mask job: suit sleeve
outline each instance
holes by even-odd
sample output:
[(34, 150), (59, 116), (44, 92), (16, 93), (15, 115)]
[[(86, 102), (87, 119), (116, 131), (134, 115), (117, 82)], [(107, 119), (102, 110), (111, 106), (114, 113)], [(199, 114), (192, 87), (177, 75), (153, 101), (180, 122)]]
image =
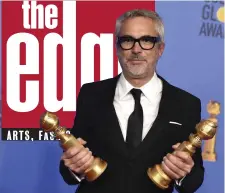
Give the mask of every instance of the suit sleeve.
[[(179, 186), (175, 185), (175, 187), (179, 193), (193, 193), (202, 185), (204, 178), (204, 171), (201, 148), (197, 148), (195, 154), (193, 155), (194, 165), (191, 172), (183, 179), (181, 186)], [(192, 110), (192, 114), (194, 117), (194, 125), (193, 132), (196, 133), (195, 125), (200, 122), (201, 118), (201, 104), (199, 98), (194, 111), (194, 113)]]
[[(80, 90), (77, 100), (76, 116), (75, 117), (73, 127), (70, 133), (76, 137), (76, 138), (80, 137), (84, 139), (85, 141), (86, 131), (88, 127), (87, 122), (88, 124), (87, 117), (87, 111), (86, 104), (87, 100), (85, 98), (86, 94), (85, 87), (86, 89), (85, 85), (83, 85)], [(63, 161), (61, 159), (60, 161), (59, 170), (61, 175), (66, 183), (70, 185), (75, 185), (80, 183), (79, 177), (78, 175), (74, 176), (70, 170), (65, 166)]]

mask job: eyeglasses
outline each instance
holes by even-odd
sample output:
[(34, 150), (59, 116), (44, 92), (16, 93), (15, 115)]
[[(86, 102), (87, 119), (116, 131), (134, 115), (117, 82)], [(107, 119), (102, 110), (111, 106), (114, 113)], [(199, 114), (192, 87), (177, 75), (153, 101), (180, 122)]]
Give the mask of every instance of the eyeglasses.
[(140, 46), (143, 50), (149, 50), (153, 48), (157, 42), (158, 42), (162, 39), (160, 37), (144, 36), (141, 37), (136, 39), (131, 36), (122, 36), (117, 38), (117, 42), (122, 49), (125, 50), (129, 50), (133, 48), (136, 42), (138, 42)]

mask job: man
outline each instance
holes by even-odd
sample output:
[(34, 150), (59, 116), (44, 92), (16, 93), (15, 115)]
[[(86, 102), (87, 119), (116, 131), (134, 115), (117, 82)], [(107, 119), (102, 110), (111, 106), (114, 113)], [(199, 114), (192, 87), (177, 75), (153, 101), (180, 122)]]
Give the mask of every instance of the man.
[[(201, 107), (200, 100), (194, 96), (182, 90), (171, 85), (156, 73), (156, 66), (157, 62), (162, 55), (165, 47), (164, 38), (164, 27), (161, 19), (156, 12), (144, 10), (133, 10), (126, 13), (119, 18), (116, 23), (116, 45), (117, 53), (122, 69), (122, 73), (114, 78), (83, 85), (79, 93), (75, 121), (71, 132), (75, 137), (79, 138), (81, 144), (88, 146), (82, 148), (74, 147), (64, 152), (60, 164), (60, 172), (65, 181), (69, 184), (78, 184), (77, 193), (163, 193), (161, 192), (172, 193), (174, 186), (180, 193), (193, 193), (199, 188), (203, 181), (204, 171), (201, 155), (201, 151), (199, 148), (193, 157), (188, 156), (184, 152), (176, 151), (176, 154), (171, 154), (183, 140), (187, 140), (190, 133), (195, 132), (195, 126), (200, 120)], [(162, 169), (173, 180), (168, 189), (163, 190), (157, 187), (150, 179), (147, 174), (147, 169), (159, 163), (162, 163)], [(83, 176), (85, 170), (92, 164), (94, 156), (100, 157), (108, 163), (108, 167), (101, 176), (94, 181), (88, 182)]]

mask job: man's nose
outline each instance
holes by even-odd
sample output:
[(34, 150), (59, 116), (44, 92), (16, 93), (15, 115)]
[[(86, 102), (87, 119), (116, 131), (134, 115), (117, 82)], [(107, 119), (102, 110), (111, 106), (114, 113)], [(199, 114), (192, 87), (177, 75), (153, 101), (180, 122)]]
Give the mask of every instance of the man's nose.
[(134, 47), (133, 45), (132, 52), (134, 53), (138, 53), (142, 52), (142, 48), (140, 46), (138, 42), (135, 42)]

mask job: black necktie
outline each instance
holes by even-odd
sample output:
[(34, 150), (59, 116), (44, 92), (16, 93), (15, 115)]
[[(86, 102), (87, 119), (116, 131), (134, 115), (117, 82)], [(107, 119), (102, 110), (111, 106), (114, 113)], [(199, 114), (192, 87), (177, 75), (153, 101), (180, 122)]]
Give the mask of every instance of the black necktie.
[(140, 99), (142, 91), (139, 89), (133, 89), (130, 91), (134, 98), (135, 102), (134, 110), (131, 114), (128, 120), (127, 134), (126, 141), (128, 145), (129, 149), (131, 149), (131, 150), (135, 148), (139, 145), (142, 140), (143, 119), (143, 112), (142, 107), (140, 101)]

